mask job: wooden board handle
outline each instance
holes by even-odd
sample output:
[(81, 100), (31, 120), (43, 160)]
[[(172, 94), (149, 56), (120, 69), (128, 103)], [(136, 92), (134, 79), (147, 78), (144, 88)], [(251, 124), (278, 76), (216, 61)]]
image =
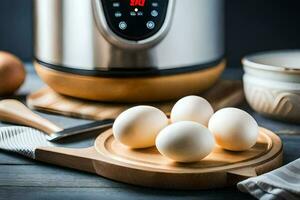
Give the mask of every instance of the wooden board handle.
[(44, 132), (48, 134), (52, 134), (52, 133), (61, 131), (63, 129), (49, 121), (36, 114), (29, 109), (23, 104), (20, 102), (16, 100), (11, 99), (8, 99), (0, 101), (0, 120), (2, 121), (20, 125), (23, 125), (35, 128)]
[(93, 162), (98, 158), (101, 157), (96, 151), (96, 149), (92, 146), (93, 147), (76, 149), (59, 147), (41, 147), (35, 150), (35, 159), (44, 162), (64, 167), (75, 169), (92, 173), (96, 173)]

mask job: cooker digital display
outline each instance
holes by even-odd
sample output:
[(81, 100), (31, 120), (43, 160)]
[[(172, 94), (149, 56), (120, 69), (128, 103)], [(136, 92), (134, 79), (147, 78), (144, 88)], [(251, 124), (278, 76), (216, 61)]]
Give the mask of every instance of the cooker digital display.
[(159, 31), (163, 24), (166, 16), (168, 5), (169, 0), (101, 0), (103, 8), (107, 23), (112, 31), (117, 35), (125, 39), (130, 40), (137, 41), (149, 38)]
[(145, 5), (146, 0), (130, 0), (130, 6), (139, 6), (144, 7)]

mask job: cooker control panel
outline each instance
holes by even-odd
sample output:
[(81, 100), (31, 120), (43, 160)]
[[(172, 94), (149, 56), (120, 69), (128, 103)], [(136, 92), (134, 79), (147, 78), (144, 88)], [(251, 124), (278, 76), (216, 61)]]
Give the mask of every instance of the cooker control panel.
[(110, 28), (114, 33), (123, 38), (129, 40), (137, 41), (146, 39), (152, 36), (159, 31), (163, 24), (165, 20), (166, 15), (168, 6), (168, 0), (101, 0), (102, 2), (104, 13), (108, 24)]

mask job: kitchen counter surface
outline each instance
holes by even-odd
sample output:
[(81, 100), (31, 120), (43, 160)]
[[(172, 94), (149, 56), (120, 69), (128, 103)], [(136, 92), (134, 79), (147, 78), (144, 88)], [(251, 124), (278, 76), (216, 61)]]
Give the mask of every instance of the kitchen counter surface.
[[(151, 200), (160, 199), (170, 199), (174, 200), (181, 199), (187, 200), (192, 199), (207, 199), (211, 200), (218, 199), (253, 199), (250, 195), (239, 192), (235, 187), (223, 189), (196, 191), (159, 190), (133, 186), (109, 180), (96, 175), (58, 167), (44, 164), (43, 163), (27, 159), (15, 154), (2, 151), (0, 153), (0, 199), (23, 199), (21, 200), (30, 199), (99, 199), (103, 200), (120, 199), (128, 200), (137, 199), (147, 199)], [(248, 110), (257, 120), (260, 125), (270, 129), (279, 134), (283, 141), (284, 145), (284, 163), (287, 163), (300, 157), (300, 126), (276, 121), (265, 118), (253, 112), (247, 105), (243, 105), (242, 108)], [(38, 89), (44, 85), (34, 72), (31, 64), (27, 64), (27, 78), (25, 84), (14, 98), (24, 101), (27, 94)], [(38, 113), (64, 127), (68, 127), (88, 122), (88, 120), (75, 119), (41, 113)], [(93, 138), (86, 138), (81, 141), (68, 140), (66, 146), (77, 147), (86, 147), (93, 144)], [(227, 69), (223, 76), (224, 78), (235, 79), (239, 79), (242, 73), (241, 70), (233, 69)], [(0, 123), (0, 126), (7, 126), (7, 124)]]

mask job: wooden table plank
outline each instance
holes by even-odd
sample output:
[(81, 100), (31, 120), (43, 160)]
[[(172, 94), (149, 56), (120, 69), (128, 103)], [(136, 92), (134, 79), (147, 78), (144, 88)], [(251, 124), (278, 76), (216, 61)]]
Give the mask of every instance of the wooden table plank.
[(126, 184), (115, 182), (93, 174), (77, 171), (71, 169), (61, 168), (55, 166), (47, 165), (41, 163), (37, 163), (37, 165), (0, 165), (0, 187), (6, 186), (9, 187), (59, 187), (78, 188), (82, 187), (89, 188), (106, 188), (108, 187), (113, 188), (117, 188), (126, 187)]
[(212, 200), (225, 200), (223, 199), (237, 200), (244, 199), (242, 200), (254, 199), (251, 196), (237, 191), (236, 189), (218, 190), (192, 191), (184, 191), (162, 190), (156, 190), (130, 186), (125, 187), (127, 188), (69, 188), (35, 187), (18, 187), (14, 188), (6, 187), (0, 187), (0, 200), (14, 199), (31, 200), (39, 199), (48, 200), (74, 199), (83, 200), (93, 200), (97, 199), (102, 200), (112, 200), (116, 199), (121, 200), (161, 200), (159, 199), (168, 200), (197, 200), (201, 199)]
[(5, 152), (0, 150), (0, 166), (3, 165), (31, 165), (35, 164), (35, 162), (31, 160), (26, 158), (23, 156), (10, 152)]
[(282, 135), (280, 136), (283, 141), (283, 159), (285, 164), (286, 164), (300, 158), (300, 137), (299, 135), (295, 136), (291, 135)]

